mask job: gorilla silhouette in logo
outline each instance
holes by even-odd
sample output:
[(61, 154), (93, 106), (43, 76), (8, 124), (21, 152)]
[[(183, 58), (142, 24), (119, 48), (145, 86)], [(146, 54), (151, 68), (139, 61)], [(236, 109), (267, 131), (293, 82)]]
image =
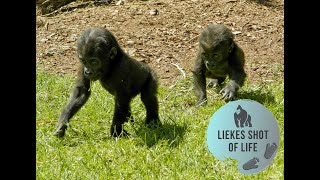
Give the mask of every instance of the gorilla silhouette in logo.
[(242, 108), (240, 105), (238, 105), (237, 110), (241, 110), (240, 111), (237, 115), (236, 111), (234, 114), (234, 118), (236, 126), (239, 127), (239, 123), (240, 123), (240, 127), (242, 127), (247, 126), (252, 127), (251, 120), (251, 116), (243, 109)]

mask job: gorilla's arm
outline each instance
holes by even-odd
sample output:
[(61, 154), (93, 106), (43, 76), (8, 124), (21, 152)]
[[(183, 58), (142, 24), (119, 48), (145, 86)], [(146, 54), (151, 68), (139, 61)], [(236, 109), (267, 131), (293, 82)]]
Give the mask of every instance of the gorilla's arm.
[(81, 65), (79, 70), (78, 73), (78, 79), (77, 79), (75, 87), (74, 87), (71, 95), (67, 104), (64, 108), (62, 112), (58, 121), (58, 127), (55, 132), (54, 135), (60, 137), (62, 137), (64, 134), (70, 119), (74, 116), (74, 115), (85, 103), (88, 99), (90, 95), (90, 80), (84, 77), (83, 72), (84, 67)]
[(205, 67), (202, 61), (200, 54), (199, 53), (196, 62), (196, 64), (192, 71), (193, 75), (193, 80), (195, 91), (195, 92), (197, 99), (196, 106), (206, 105), (207, 103), (206, 84)]
[(245, 62), (244, 57), (244, 53), (242, 49), (238, 47), (238, 46), (234, 41), (234, 46), (233, 50), (230, 54), (229, 57), (229, 68), (230, 66), (229, 75), (230, 79), (226, 86), (219, 92), (223, 94), (223, 98), (228, 99), (226, 100), (233, 99), (237, 90), (243, 85), (246, 75), (246, 73), (244, 71), (244, 64)]

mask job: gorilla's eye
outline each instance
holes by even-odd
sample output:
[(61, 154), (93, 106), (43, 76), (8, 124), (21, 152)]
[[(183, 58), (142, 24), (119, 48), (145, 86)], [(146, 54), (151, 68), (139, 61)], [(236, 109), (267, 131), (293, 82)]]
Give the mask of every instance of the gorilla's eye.
[(85, 65), (86, 63), (87, 65), (87, 61), (84, 59), (80, 59), (81, 63)]
[(220, 61), (218, 60), (222, 60), (220, 59), (221, 55), (222, 54), (215, 53), (214, 52), (213, 57), (214, 59)]
[(208, 54), (206, 53), (202, 53), (202, 57), (205, 58), (209, 57), (208, 56)]
[(93, 58), (89, 60), (89, 63), (93, 66), (97, 66), (99, 64), (99, 60), (95, 58)]

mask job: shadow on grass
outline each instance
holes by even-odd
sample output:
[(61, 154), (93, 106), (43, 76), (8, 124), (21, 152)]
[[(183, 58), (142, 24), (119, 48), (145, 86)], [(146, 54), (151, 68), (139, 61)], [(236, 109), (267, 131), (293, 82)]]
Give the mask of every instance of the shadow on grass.
[(144, 125), (144, 124), (140, 125), (136, 130), (135, 128), (135, 133), (143, 142), (143, 144), (149, 146), (147, 147), (152, 147), (153, 145), (158, 144), (160, 140), (164, 145), (171, 147), (175, 147), (179, 145), (179, 144), (183, 139), (183, 137), (187, 128), (186, 124), (182, 126), (177, 124), (173, 122), (162, 121), (162, 125), (160, 127), (154, 128), (149, 128)]
[(270, 93), (262, 92), (262, 89), (257, 89), (259, 90), (246, 90), (238, 91), (236, 100), (237, 99), (250, 99), (258, 102), (262, 104), (266, 102), (271, 103), (275, 103), (275, 97)]
[[(237, 92), (236, 97), (234, 100), (245, 99), (250, 99), (258, 102), (262, 104), (265, 102), (274, 103), (275, 101), (275, 97), (270, 93), (264, 92), (267, 90), (264, 88), (258, 88), (254, 90), (252, 89), (242, 89)], [(218, 96), (218, 98), (222, 99), (222, 95), (219, 93), (220, 91), (225, 85), (221, 85), (223, 86), (213, 87), (208, 87), (211, 88), (216, 94), (220, 94)]]

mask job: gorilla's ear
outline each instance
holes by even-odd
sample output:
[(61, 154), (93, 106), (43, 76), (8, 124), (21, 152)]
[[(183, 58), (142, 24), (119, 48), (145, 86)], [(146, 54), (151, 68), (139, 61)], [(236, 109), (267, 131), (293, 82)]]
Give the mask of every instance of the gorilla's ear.
[(110, 59), (114, 59), (115, 58), (117, 54), (117, 50), (116, 47), (112, 47), (110, 51)]

